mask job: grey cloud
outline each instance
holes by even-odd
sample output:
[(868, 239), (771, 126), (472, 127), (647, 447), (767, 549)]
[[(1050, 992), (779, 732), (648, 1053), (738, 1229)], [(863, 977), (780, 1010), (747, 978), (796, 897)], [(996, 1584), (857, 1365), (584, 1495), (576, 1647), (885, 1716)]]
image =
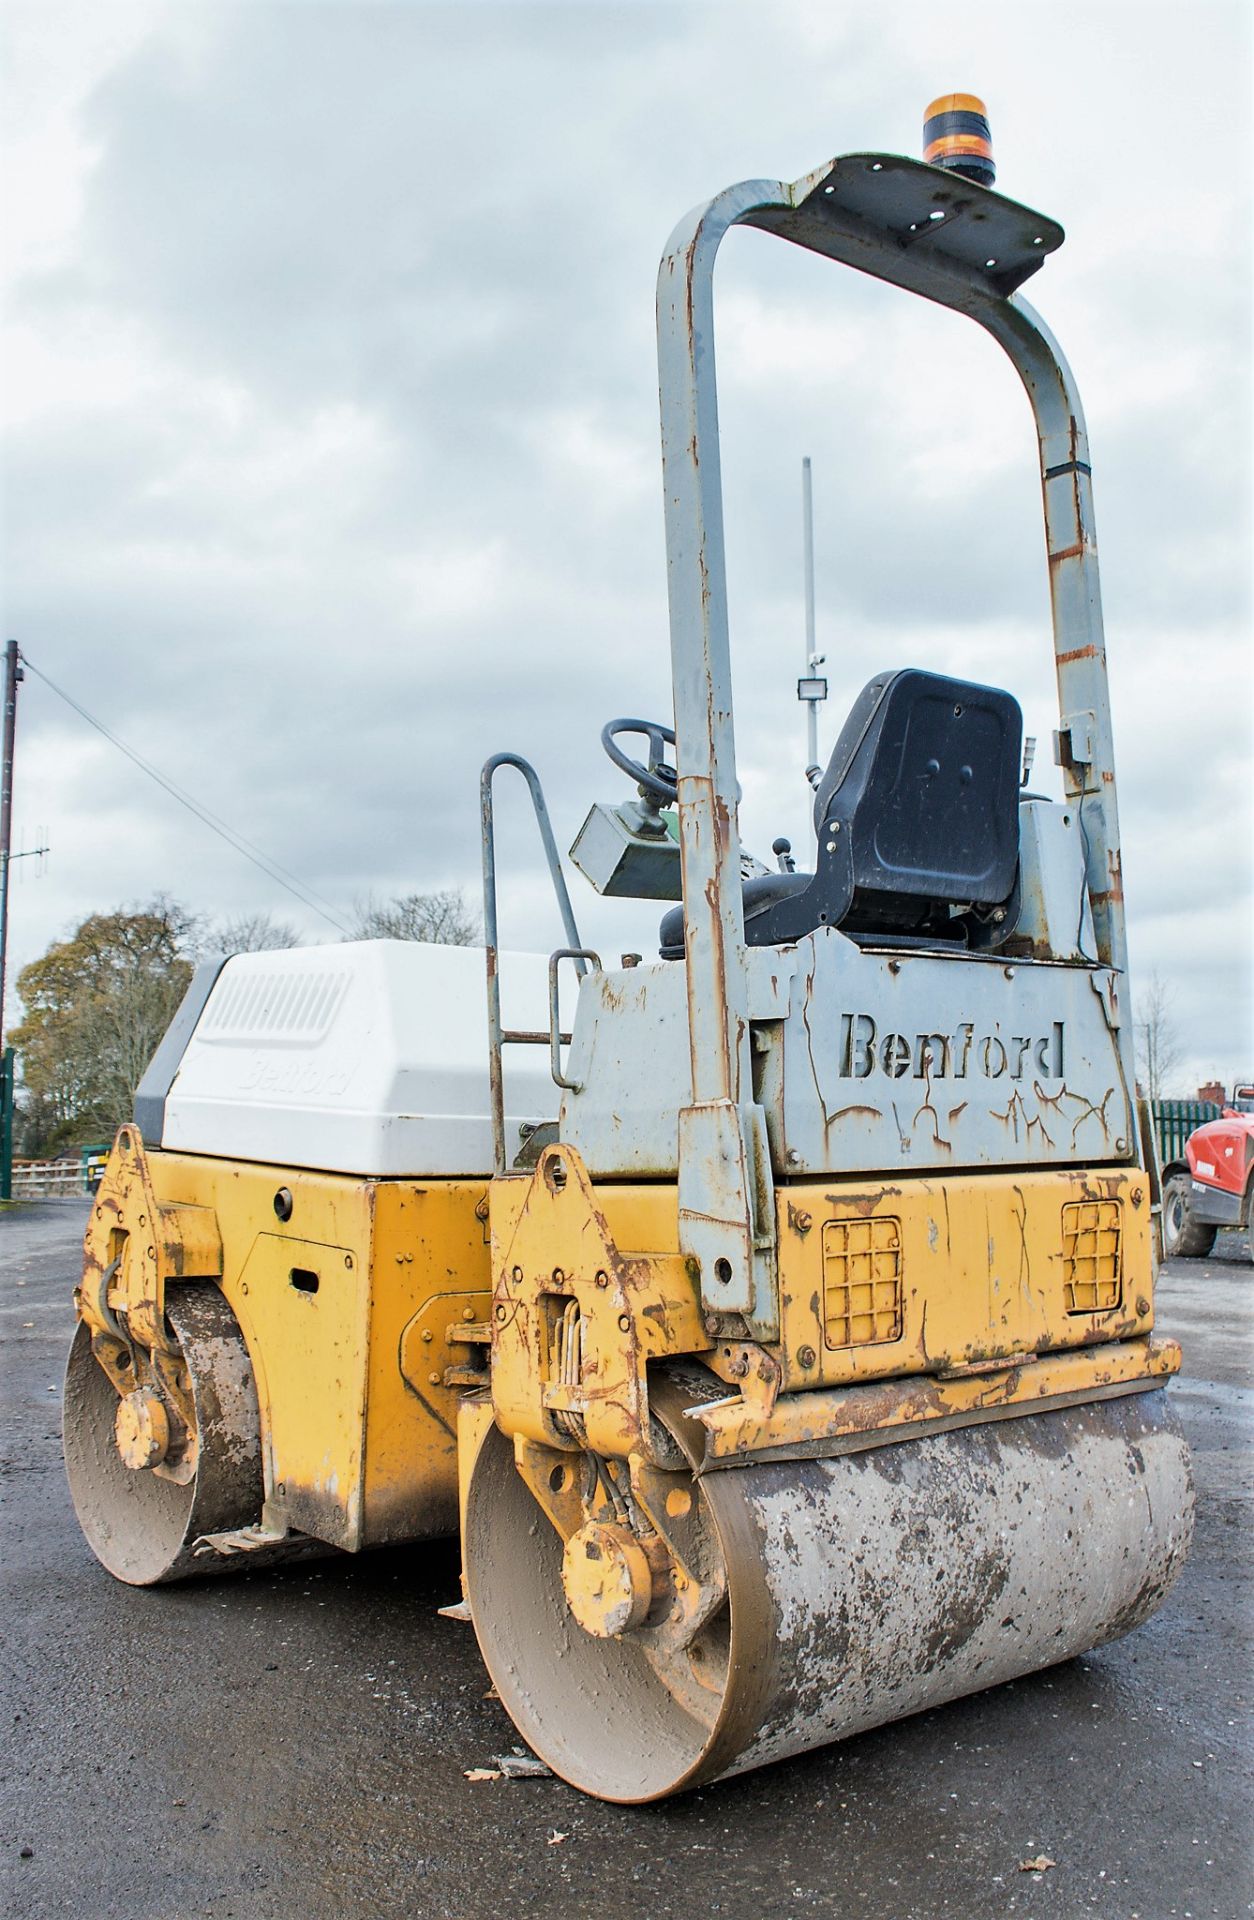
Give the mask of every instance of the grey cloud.
[[(664, 235), (688, 203), (746, 173), (796, 173), (840, 146), (910, 147), (937, 61), (949, 72), (953, 26), (785, 9), (575, 8), (250, 7), (201, 10), (191, 40), (173, 15), (97, 89), (87, 129), (99, 152), (74, 247), (62, 266), (19, 289), (14, 309), (74, 352), (75, 328), (130, 327), (152, 375), (151, 394), (38, 415), (10, 441), (8, 616), (32, 654), (122, 734), (334, 900), (371, 890), (476, 882), (476, 769), (501, 744), (535, 756), (567, 835), (593, 793), (616, 791), (595, 739), (610, 713), (670, 707), (651, 287)], [(904, 658), (945, 665), (945, 649), (1012, 685), (1048, 728), (1047, 600), (1030, 424), (1021, 395), (1006, 404), (1015, 440), (956, 438), (950, 490), (913, 468), (915, 417), (955, 392), (945, 329), (885, 332), (881, 291), (752, 237), (720, 269), (719, 303), (745, 293), (784, 300), (817, 328), (819, 360), (727, 373), (724, 453), (741, 753), (755, 837), (806, 830), (793, 678), (801, 648), (797, 464), (815, 457), (821, 630), (833, 658), (829, 735), (866, 672)], [(1093, 427), (1129, 857), (1141, 950), (1166, 953), (1169, 894), (1156, 851), (1170, 831), (1181, 867), (1206, 810), (1189, 764), (1206, 754), (1206, 705), (1194, 696), (1198, 646), (1240, 620), (1248, 459), (1230, 411), (1245, 332), (1225, 267), (1198, 288), (1124, 234), (1132, 110), (1109, 91), (1119, 25), (1088, 9), (1086, 68), (1068, 72), (1072, 119), (1093, 150), (1058, 141), (1058, 55), (1040, 47), (1018, 75), (1015, 23), (981, 19), (978, 38), (1002, 84), (1003, 183), (1064, 212), (1072, 239), (1029, 290), (1074, 352)], [(219, 912), (283, 902), (121, 762), (81, 761), (49, 697), (29, 687), (24, 725), (57, 734), (58, 893), (68, 912), (167, 883)], [(512, 807), (504, 830), (519, 937), (545, 940), (550, 919), (532, 834)], [(1228, 940), (1238, 942), (1239, 858), (1219, 848), (1187, 883), (1229, 901)], [(142, 824), (86, 855), (67, 824), (85, 811)], [(1112, 343), (1145, 365), (1146, 403), (1099, 377)], [(1172, 34), (1156, 30), (1146, 85), (1179, 86)], [(1198, 333), (1201, 364), (1183, 389), (1153, 378)], [(626, 942), (641, 916), (590, 901), (587, 914)], [(1169, 202), (1173, 179), (1142, 158), (1137, 191)], [(1238, 757), (1249, 750), (1231, 699), (1214, 723)], [(345, 417), (343, 453), (327, 452), (317, 423)], [(1188, 1015), (1199, 1036), (1219, 1031), (1214, 998)], [(821, 362), (853, 343), (854, 369), (842, 383)], [(37, 915), (22, 920), (36, 951), (53, 929)]]

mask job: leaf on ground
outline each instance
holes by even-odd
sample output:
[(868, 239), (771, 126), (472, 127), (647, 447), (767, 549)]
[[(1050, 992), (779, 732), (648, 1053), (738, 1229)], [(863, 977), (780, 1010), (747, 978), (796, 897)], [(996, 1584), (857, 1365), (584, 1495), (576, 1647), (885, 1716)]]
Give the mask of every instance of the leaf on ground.
[(551, 1830), (547, 1845), (554, 1846), (562, 1844), (568, 1838), (568, 1834), (555, 1830)]
[(463, 1770), (464, 1776), (468, 1781), (476, 1783), (499, 1780), (502, 1776), (499, 1769), (487, 1767), (477, 1767)]
[(1056, 1866), (1055, 1860), (1043, 1854), (1038, 1854), (1037, 1856), (1019, 1862), (1019, 1871), (1024, 1872), (1034, 1872), (1041, 1873)]

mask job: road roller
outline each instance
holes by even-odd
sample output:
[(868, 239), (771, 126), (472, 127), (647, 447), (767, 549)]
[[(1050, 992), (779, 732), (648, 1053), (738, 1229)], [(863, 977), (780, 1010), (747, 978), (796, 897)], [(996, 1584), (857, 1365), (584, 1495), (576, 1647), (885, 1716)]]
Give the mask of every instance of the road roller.
[[(92, 1204), (65, 1396), (65, 1450), (72, 1497), (91, 1549), (119, 1580), (143, 1586), (461, 1532), (463, 1617), (519, 1735), (560, 1777), (607, 1802), (648, 1803), (1075, 1657), (1139, 1626), (1178, 1577), (1193, 1527), (1189, 1456), (1167, 1405), (1180, 1349), (1153, 1331), (1159, 1193), (1134, 1081), (1116, 788), (1087, 436), (1072, 372), (1021, 288), (1064, 240), (1058, 223), (996, 192), (983, 107), (957, 94), (929, 109), (925, 159), (852, 152), (791, 183), (748, 179), (683, 219), (661, 258), (657, 312), (673, 705), (668, 721), (612, 719), (602, 737), (627, 786), (587, 810), (564, 865), (535, 768), (510, 751), (481, 771), (485, 942), (475, 950), (379, 940), (206, 961), (146, 1073)], [(758, 860), (740, 843), (711, 286), (721, 241), (748, 226), (973, 319), (1011, 358), (1035, 419), (1052, 609), (1060, 799), (1030, 791), (1022, 715), (1013, 693), (907, 663), (875, 673), (854, 703), (826, 766), (810, 769), (814, 857)], [(538, 825), (564, 943), (549, 955), (506, 950), (498, 932), (495, 811), (503, 773)], [(609, 964), (583, 942), (567, 882), (571, 867), (601, 895), (642, 903), (651, 952)]]

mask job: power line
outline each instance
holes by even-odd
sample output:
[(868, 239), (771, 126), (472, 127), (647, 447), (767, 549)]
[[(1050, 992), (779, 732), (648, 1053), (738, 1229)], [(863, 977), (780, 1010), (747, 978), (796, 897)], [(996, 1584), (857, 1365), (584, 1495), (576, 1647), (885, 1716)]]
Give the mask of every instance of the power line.
[(323, 902), (294, 875), (271, 860), (258, 848), (122, 740), (55, 682), (22, 651), (21, 659), (23, 663), (88, 724), (105, 738), (176, 800), (271, 879), (343, 934), (351, 932), (328, 902)]

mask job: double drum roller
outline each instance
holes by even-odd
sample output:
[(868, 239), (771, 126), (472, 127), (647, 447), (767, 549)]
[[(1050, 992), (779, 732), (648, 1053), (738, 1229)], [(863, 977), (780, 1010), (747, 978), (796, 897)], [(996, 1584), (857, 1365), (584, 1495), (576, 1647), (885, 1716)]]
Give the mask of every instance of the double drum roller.
[[(1057, 223), (992, 191), (992, 147), (982, 102), (954, 93), (928, 109), (925, 164), (882, 152), (844, 155), (794, 183), (749, 179), (698, 208), (675, 229), (658, 274), (658, 328), (674, 711), (665, 721), (611, 720), (602, 739), (635, 795), (590, 807), (570, 859), (600, 893), (666, 911), (656, 959), (608, 967), (581, 941), (538, 776), (512, 751), (482, 769), (484, 951), (383, 941), (235, 956), (202, 964), (136, 1095), (92, 1208), (65, 1397), (66, 1470), (86, 1539), (108, 1570), (135, 1586), (462, 1531), (464, 1603), (501, 1701), (534, 1751), (574, 1786), (613, 1802), (643, 1803), (841, 1738), (1078, 1655), (1140, 1625), (1177, 1578), (1193, 1528), (1188, 1453), (1165, 1404), (1180, 1349), (1154, 1332), (1158, 1180), (1135, 1090), (1115, 780), (1087, 441), (1071, 371), (1019, 288), (1063, 242)], [(782, 838), (775, 871), (740, 847), (713, 346), (713, 269), (721, 241), (746, 224), (972, 317), (1013, 361), (1033, 412), (1051, 582), (1062, 799), (1028, 791), (1023, 715), (1010, 692), (907, 666), (870, 679), (812, 785), (814, 871), (798, 871)], [(507, 767), (525, 778), (555, 890), (565, 943), (551, 956), (503, 952), (497, 922), (493, 781)]]

